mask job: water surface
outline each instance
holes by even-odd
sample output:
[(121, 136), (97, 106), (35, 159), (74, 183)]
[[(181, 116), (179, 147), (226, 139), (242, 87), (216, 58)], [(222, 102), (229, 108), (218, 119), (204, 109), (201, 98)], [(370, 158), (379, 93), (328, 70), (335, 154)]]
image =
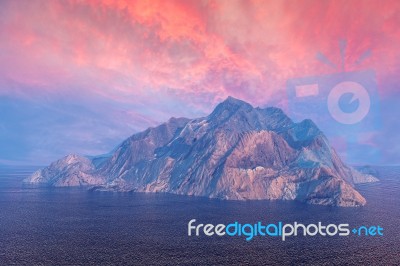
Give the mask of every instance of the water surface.
[[(382, 182), (362, 185), (357, 188), (367, 200), (367, 206), (359, 208), (346, 208), (315, 206), (294, 202), (249, 201), (245, 202), (212, 200), (204, 198), (161, 194), (96, 192), (91, 192), (81, 188), (52, 188), (22, 185), (21, 181), (35, 169), (29, 168), (0, 168), (0, 265), (101, 265), (124, 264), (132, 265), (227, 264), (300, 265), (304, 264), (335, 265), (351, 264), (366, 265), (400, 265), (400, 237), (398, 231), (398, 225), (400, 218), (400, 167), (376, 167)], [(289, 238), (284, 243), (280, 238), (266, 237), (256, 237), (248, 242), (242, 237), (187, 237), (187, 222), (194, 218), (200, 223), (230, 223), (236, 221), (243, 223), (264, 222), (274, 222), (329, 223), (348, 223), (352, 226), (369, 225), (381, 225), (384, 229), (384, 237), (351, 236), (347, 237), (303, 237)]]

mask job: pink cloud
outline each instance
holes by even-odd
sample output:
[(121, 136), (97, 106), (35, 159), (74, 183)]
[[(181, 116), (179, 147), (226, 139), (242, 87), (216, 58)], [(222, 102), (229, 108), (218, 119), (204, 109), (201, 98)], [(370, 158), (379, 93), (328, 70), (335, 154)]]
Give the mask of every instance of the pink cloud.
[(346, 69), (356, 69), (354, 63), (365, 50), (372, 49), (372, 56), (360, 67), (376, 69), (380, 80), (390, 79), (398, 71), (400, 52), (396, 45), (400, 43), (399, 16), (400, 4), (396, 1), (369, 1), (361, 3), (357, 1), (307, 1), (300, 3), (289, 1), (214, 1), (208, 2), (186, 1), (75, 1), (64, 2), (52, 1), (9, 1), (3, 2), (0, 32), (3, 41), (0, 45), (2, 50), (0, 68), (2, 76), (32, 88), (54, 92), (67, 89), (75, 93), (75, 87), (115, 101), (132, 102), (139, 101), (146, 90), (158, 91), (175, 90), (174, 96), (190, 101), (196, 96), (208, 95), (206, 100), (213, 104), (230, 94), (257, 104), (274, 104), (275, 94), (284, 95), (285, 83), (288, 78), (327, 73), (334, 71), (317, 61), (314, 55), (320, 50), (336, 65), (340, 65), (339, 39), (347, 39)]
[[(290, 1), (225, 0), (213, 1), (111, 1), (106, 0), (92, 1), (6, 1), (0, 3), (0, 98), (5, 95), (5, 103), (13, 102), (16, 97), (26, 105), (26, 114), (39, 110), (40, 118), (29, 119), (33, 124), (25, 127), (39, 129), (30, 142), (37, 143), (47, 131), (49, 149), (57, 146), (57, 154), (81, 147), (83, 152), (104, 152), (131, 133), (167, 120), (171, 116), (195, 117), (206, 114), (220, 101), (229, 95), (243, 99), (255, 105), (273, 105), (285, 108), (287, 104), (285, 87), (287, 79), (312, 75), (325, 74), (338, 71), (316, 60), (316, 52), (322, 52), (334, 65), (340, 65), (339, 39), (347, 39), (346, 70), (373, 68), (377, 73), (380, 96), (395, 101), (400, 61), (400, 1), (379, 1), (324, 1), (310, 0), (298, 2)], [(389, 132), (398, 132), (389, 119), (384, 132), (393, 143), (397, 143), (397, 136)], [(397, 103), (382, 106), (390, 120)], [(373, 53), (359, 65), (354, 64), (368, 48)], [(378, 137), (367, 135), (361, 141), (370, 145)], [(63, 144), (75, 138), (76, 143), (63, 150)], [(21, 108), (14, 108), (16, 120), (27, 119), (17, 112)], [(73, 137), (58, 140), (66, 131)], [(45, 151), (32, 149), (32, 156)], [(95, 143), (95, 138), (101, 139), (102, 145)], [(51, 126), (54, 122), (53, 131), (42, 124)], [(56, 118), (48, 119), (54, 113)], [(398, 149), (393, 147), (392, 155)], [(49, 158), (54, 155), (50, 150)]]

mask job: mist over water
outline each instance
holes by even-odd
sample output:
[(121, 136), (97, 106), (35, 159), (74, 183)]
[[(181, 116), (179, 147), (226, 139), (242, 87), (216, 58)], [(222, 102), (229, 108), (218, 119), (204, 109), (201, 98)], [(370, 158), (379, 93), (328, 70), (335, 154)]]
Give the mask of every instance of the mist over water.
[[(367, 206), (359, 208), (348, 208), (316, 206), (290, 201), (225, 201), (194, 197), (163, 194), (92, 192), (84, 188), (54, 188), (22, 185), (22, 180), (33, 172), (36, 168), (0, 168), (0, 265), (7, 265), (66, 265), (76, 264), (93, 265), (128, 264), (136, 265), (149, 264), (163, 265), (190, 264), (295, 264), (336, 264), (391, 265), (400, 264), (400, 236), (398, 232), (398, 223), (400, 219), (400, 167), (375, 167), (382, 182), (359, 185), (357, 189), (367, 200)], [(379, 225), (384, 228), (384, 237), (368, 237), (351, 235), (347, 237), (309, 237), (290, 237), (284, 242), (278, 237), (255, 237), (248, 243), (244, 237), (187, 237), (187, 222), (192, 219), (196, 219), (198, 223), (226, 224), (231, 222), (250, 223), (258, 222), (273, 223), (280, 221), (288, 223), (299, 222), (306, 224), (311, 223), (349, 223), (350, 227)]]

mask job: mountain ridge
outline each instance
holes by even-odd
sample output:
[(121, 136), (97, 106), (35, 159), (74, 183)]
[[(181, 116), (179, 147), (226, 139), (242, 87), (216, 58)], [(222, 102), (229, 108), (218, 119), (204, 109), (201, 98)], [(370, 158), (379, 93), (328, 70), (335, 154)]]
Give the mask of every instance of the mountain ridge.
[(281, 109), (275, 107), (255, 108), (248, 103), (229, 96), (225, 101), (219, 103), (208, 116), (194, 119), (180, 118), (171, 118), (167, 122), (132, 135), (115, 148), (108, 158), (94, 157), (90, 158), (78, 156), (66, 157), (35, 173), (25, 182), (34, 183), (43, 183), (55, 186), (94, 186), (106, 190), (150, 192), (160, 192), (216, 198), (242, 200), (251, 199), (272, 199), (299, 200), (308, 203), (341, 206), (358, 206), (365, 205), (366, 201), (353, 187), (357, 183), (377, 181), (371, 176), (366, 176), (345, 165), (333, 149), (329, 146), (329, 142), (313, 121), (307, 119), (295, 124)]

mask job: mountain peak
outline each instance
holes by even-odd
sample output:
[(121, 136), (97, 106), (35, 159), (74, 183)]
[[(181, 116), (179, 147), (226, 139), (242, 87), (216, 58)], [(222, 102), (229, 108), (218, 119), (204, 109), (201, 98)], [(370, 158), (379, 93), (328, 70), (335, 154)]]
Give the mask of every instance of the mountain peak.
[(244, 106), (249, 106), (253, 107), (250, 104), (242, 100), (235, 98), (231, 96), (228, 96), (224, 101), (219, 104), (225, 105), (229, 105)]
[(232, 114), (236, 112), (241, 109), (249, 110), (253, 110), (253, 106), (246, 102), (235, 98), (230, 96), (228, 96), (225, 100), (217, 105), (214, 110), (211, 114), (210, 116), (215, 117), (221, 117), (222, 113), (228, 114)]

